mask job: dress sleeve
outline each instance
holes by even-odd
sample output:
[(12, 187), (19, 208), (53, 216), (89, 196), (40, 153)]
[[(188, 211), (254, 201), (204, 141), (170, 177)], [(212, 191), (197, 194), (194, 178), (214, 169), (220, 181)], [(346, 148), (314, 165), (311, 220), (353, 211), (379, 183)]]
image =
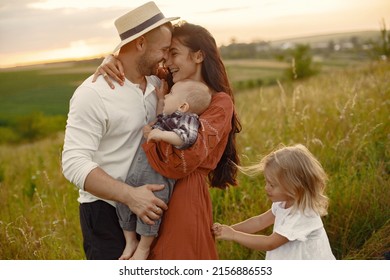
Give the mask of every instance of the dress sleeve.
[(158, 142), (153, 141), (142, 144), (149, 162), (155, 170), (164, 176), (175, 179), (179, 179), (186, 176), (202, 165), (212, 153), (218, 150), (217, 148), (224, 150), (228, 135), (231, 129), (231, 122), (233, 111), (233, 104), (231, 99), (226, 93), (217, 93), (213, 98), (212, 102), (207, 110), (199, 117), (200, 125), (196, 142), (190, 147), (184, 150), (180, 150), (169, 144), (162, 141)]
[(322, 221), (320, 217), (314, 213), (310, 213), (309, 215), (305, 214), (300, 211), (296, 211), (295, 213), (291, 213), (283, 216), (281, 221), (274, 225), (274, 232), (275, 232), (285, 237), (291, 241), (297, 240), (302, 241), (306, 241), (310, 235), (315, 233), (315, 231), (323, 227)]

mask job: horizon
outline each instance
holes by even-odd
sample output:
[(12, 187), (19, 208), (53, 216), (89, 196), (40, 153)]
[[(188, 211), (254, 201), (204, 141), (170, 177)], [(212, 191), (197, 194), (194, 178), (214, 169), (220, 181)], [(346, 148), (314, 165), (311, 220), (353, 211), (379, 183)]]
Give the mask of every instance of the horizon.
[[(0, 70), (4, 70), (16, 68), (32, 67), (36, 66), (37, 67), (45, 65), (54, 64), (68, 63), (75, 62), (86, 61), (98, 59), (103, 59), (106, 54), (98, 54), (94, 56), (84, 57), (69, 57), (67, 58), (50, 60), (34, 61), (30, 63), (23, 63), (19, 65), (6, 66), (4, 67), (0, 66)], [(332, 36), (352, 36), (353, 34), (370, 33), (378, 32), (379, 37), (379, 30), (360, 30), (362, 31), (343, 32), (316, 34), (298, 37), (291, 37), (268, 41), (266, 42), (273, 43), (279, 43), (293, 41), (300, 41), (306, 39), (312, 40), (315, 38), (325, 37)], [(256, 43), (256, 41), (248, 42), (241, 42), (237, 41), (238, 44), (242, 43), (247, 44)], [(223, 45), (218, 46), (218, 47), (230, 45), (231, 43)]]
[[(260, 41), (276, 41), (337, 34), (380, 30), (382, 19), (388, 27), (390, 18), (382, 14), (390, 10), (390, 1), (384, 0), (369, 1), (365, 0), (333, 0), (325, 1), (296, 0), (292, 2), (287, 0), (240, 1), (218, 0), (211, 2), (207, 0), (198, 0), (196, 5), (188, 9), (189, 1), (175, 2), (171, 0), (155, 1), (166, 17), (179, 16), (183, 20), (204, 26), (216, 39), (218, 46), (227, 45), (233, 41), (245, 43)], [(91, 59), (108, 55), (119, 42), (119, 38), (113, 23), (115, 19), (129, 10), (146, 2), (133, 0), (130, 5), (127, 0), (112, 0), (109, 4), (98, 0), (85, 0), (81, 2), (76, 0), (25, 0), (21, 3), (3, 3), (0, 12), (0, 68), (7, 68), (60, 61)]]

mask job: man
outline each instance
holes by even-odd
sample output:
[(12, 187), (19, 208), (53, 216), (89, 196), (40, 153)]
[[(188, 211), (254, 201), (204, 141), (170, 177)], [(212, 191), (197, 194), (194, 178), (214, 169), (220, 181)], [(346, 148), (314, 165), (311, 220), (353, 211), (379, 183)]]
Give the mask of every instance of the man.
[(153, 191), (161, 190), (164, 186), (150, 184), (135, 188), (123, 183), (143, 136), (142, 131), (143, 126), (155, 119), (157, 100), (155, 89), (160, 83), (158, 78), (150, 75), (155, 73), (159, 63), (167, 59), (171, 38), (172, 24), (169, 22), (178, 18), (165, 18), (154, 2), (149, 2), (120, 17), (115, 22), (121, 41), (114, 51), (119, 50), (118, 59), (122, 62), (126, 79), (123, 86), (117, 86), (113, 91), (101, 77), (93, 84), (91, 75), (75, 92), (71, 100), (66, 129), (62, 161), (63, 173), (65, 177), (79, 188), (80, 220), (84, 243), (84, 248), (87, 259), (118, 259), (123, 251), (125, 244), (122, 230), (119, 225), (115, 207), (116, 201), (125, 204), (146, 223), (153, 224), (167, 207), (163, 201), (154, 196)]

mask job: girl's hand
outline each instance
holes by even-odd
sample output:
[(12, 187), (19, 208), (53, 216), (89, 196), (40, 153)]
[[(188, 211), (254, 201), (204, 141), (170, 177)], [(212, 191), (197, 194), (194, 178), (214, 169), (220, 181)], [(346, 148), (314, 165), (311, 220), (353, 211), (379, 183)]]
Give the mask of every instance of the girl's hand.
[(214, 223), (212, 227), (213, 234), (217, 237), (221, 235), (221, 233), (222, 225), (218, 223)]
[(230, 226), (224, 225), (218, 224), (220, 223), (215, 223), (212, 227), (213, 232), (217, 240), (218, 239), (229, 240), (233, 240), (234, 236), (234, 231)]
[(95, 82), (97, 78), (99, 75), (103, 75), (104, 78), (110, 87), (113, 89), (115, 88), (114, 83), (113, 85), (112, 80), (118, 81), (117, 82), (122, 86), (124, 85), (124, 81), (125, 79), (123, 66), (121, 62), (113, 55), (111, 54), (104, 59), (102, 63), (97, 69), (94, 74), (92, 82)]

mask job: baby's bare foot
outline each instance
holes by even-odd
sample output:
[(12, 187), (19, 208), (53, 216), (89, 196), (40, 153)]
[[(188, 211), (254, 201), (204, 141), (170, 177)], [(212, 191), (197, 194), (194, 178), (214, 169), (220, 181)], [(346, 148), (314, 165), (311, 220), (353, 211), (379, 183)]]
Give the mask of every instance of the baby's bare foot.
[(138, 241), (134, 241), (132, 242), (127, 242), (124, 250), (122, 254), (119, 258), (119, 260), (129, 260), (133, 255), (137, 248), (139, 242)]
[(150, 248), (140, 248), (140, 246), (138, 246), (132, 257), (129, 259), (134, 260), (146, 260), (148, 258), (150, 250)]

